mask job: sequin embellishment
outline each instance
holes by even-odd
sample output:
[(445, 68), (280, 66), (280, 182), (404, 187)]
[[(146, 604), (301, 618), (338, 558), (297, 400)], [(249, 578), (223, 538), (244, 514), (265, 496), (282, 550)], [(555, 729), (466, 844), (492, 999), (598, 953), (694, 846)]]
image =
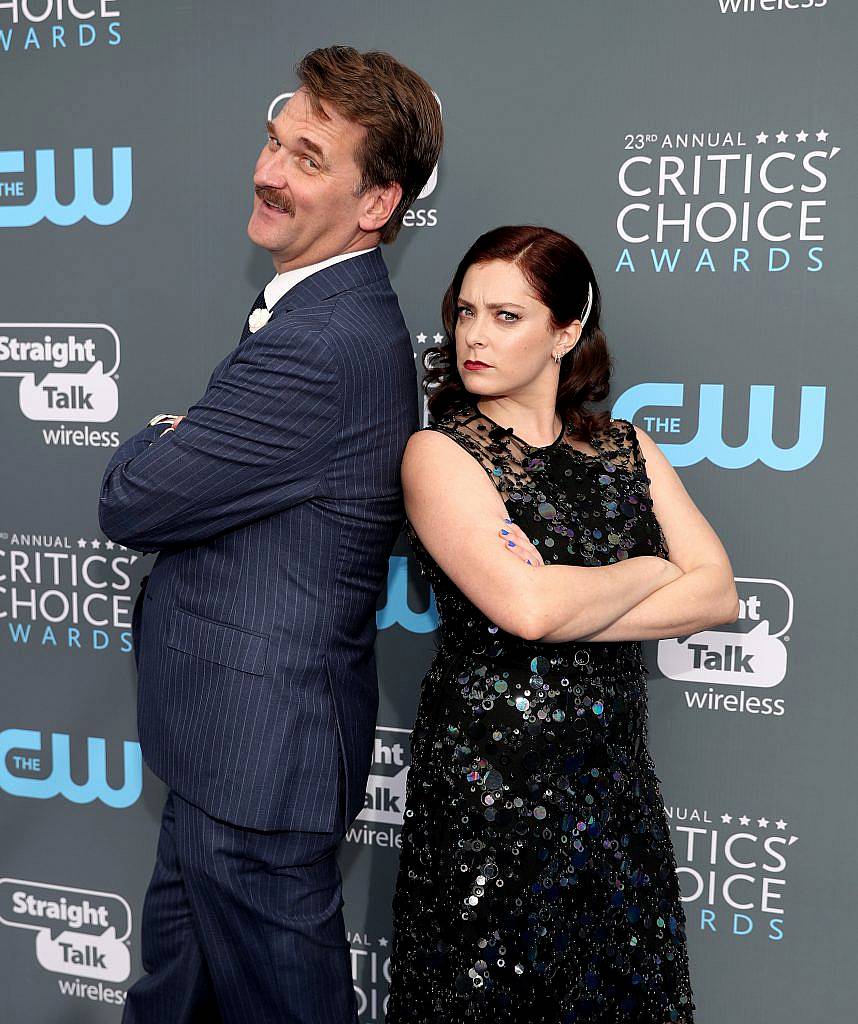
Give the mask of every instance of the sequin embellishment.
[[(388, 1024), (693, 1024), (693, 1003), (676, 866), (659, 780), (647, 748), (646, 670), (639, 642), (528, 642), (501, 630), (468, 601), (430, 557), (408, 524), (418, 563), (432, 585), (439, 613), (440, 649), (424, 679), (413, 739), (395, 904)], [(668, 556), (665, 541), (652, 510), (644, 460), (631, 423), (614, 419), (603, 436), (590, 440), (595, 456), (574, 446), (568, 426), (551, 446), (535, 448), (474, 410), (461, 409), (428, 428), (444, 431), (479, 461), (503, 497), (510, 518), (536, 543), (546, 564), (603, 565), (638, 555)]]

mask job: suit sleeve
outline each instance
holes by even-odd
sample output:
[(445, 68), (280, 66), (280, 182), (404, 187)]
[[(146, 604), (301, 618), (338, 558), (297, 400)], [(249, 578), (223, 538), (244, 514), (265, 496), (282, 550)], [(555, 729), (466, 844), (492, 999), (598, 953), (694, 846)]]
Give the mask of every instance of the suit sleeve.
[(120, 445), (109, 462), (106, 473), (110, 472), (115, 466), (128, 460), (146, 449), (155, 442), (166, 428), (168, 424), (161, 424), (153, 426), (147, 425)]
[(135, 550), (150, 551), (192, 544), (269, 516), (312, 497), (331, 460), (340, 426), (340, 377), (335, 346), (324, 338), (324, 332), (271, 325), (243, 344), (231, 365), (212, 383), (175, 430), (159, 437), (159, 428), (146, 428), (121, 445), (105, 470), (99, 501), (99, 523), (106, 536)]

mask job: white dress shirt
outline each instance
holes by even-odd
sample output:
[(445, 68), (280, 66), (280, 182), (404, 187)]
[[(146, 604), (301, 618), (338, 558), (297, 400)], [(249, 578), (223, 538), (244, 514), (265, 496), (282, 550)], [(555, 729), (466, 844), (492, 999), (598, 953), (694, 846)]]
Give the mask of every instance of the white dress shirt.
[(374, 246), (366, 249), (339, 254), (324, 260), (302, 267), (286, 271), (275, 275), (273, 279), (264, 287), (264, 298), (266, 307), (269, 311), (287, 292), (301, 281), (322, 269), (341, 261), (369, 252), (379, 246)]

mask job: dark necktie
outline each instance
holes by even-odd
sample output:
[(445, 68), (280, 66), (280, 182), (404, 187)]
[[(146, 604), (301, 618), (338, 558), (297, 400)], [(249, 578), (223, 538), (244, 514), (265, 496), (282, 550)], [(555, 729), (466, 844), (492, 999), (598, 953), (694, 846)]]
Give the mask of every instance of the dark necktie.
[(265, 308), (264, 287), (263, 289), (255, 300), (247, 317), (245, 323), (239, 343), (239, 345), (246, 339), (250, 332), (249, 325), (250, 312), (257, 308)]

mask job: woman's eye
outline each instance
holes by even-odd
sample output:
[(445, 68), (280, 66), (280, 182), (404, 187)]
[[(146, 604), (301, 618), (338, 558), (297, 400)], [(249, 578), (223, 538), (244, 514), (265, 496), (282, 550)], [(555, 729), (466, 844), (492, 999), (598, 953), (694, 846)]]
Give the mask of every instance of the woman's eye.
[[(502, 322), (511, 323), (520, 320), (520, 316), (510, 311), (503, 310), (499, 310), (497, 315), (502, 319)], [(459, 317), (473, 315), (473, 310), (466, 306), (460, 305), (456, 307), (456, 315)]]

